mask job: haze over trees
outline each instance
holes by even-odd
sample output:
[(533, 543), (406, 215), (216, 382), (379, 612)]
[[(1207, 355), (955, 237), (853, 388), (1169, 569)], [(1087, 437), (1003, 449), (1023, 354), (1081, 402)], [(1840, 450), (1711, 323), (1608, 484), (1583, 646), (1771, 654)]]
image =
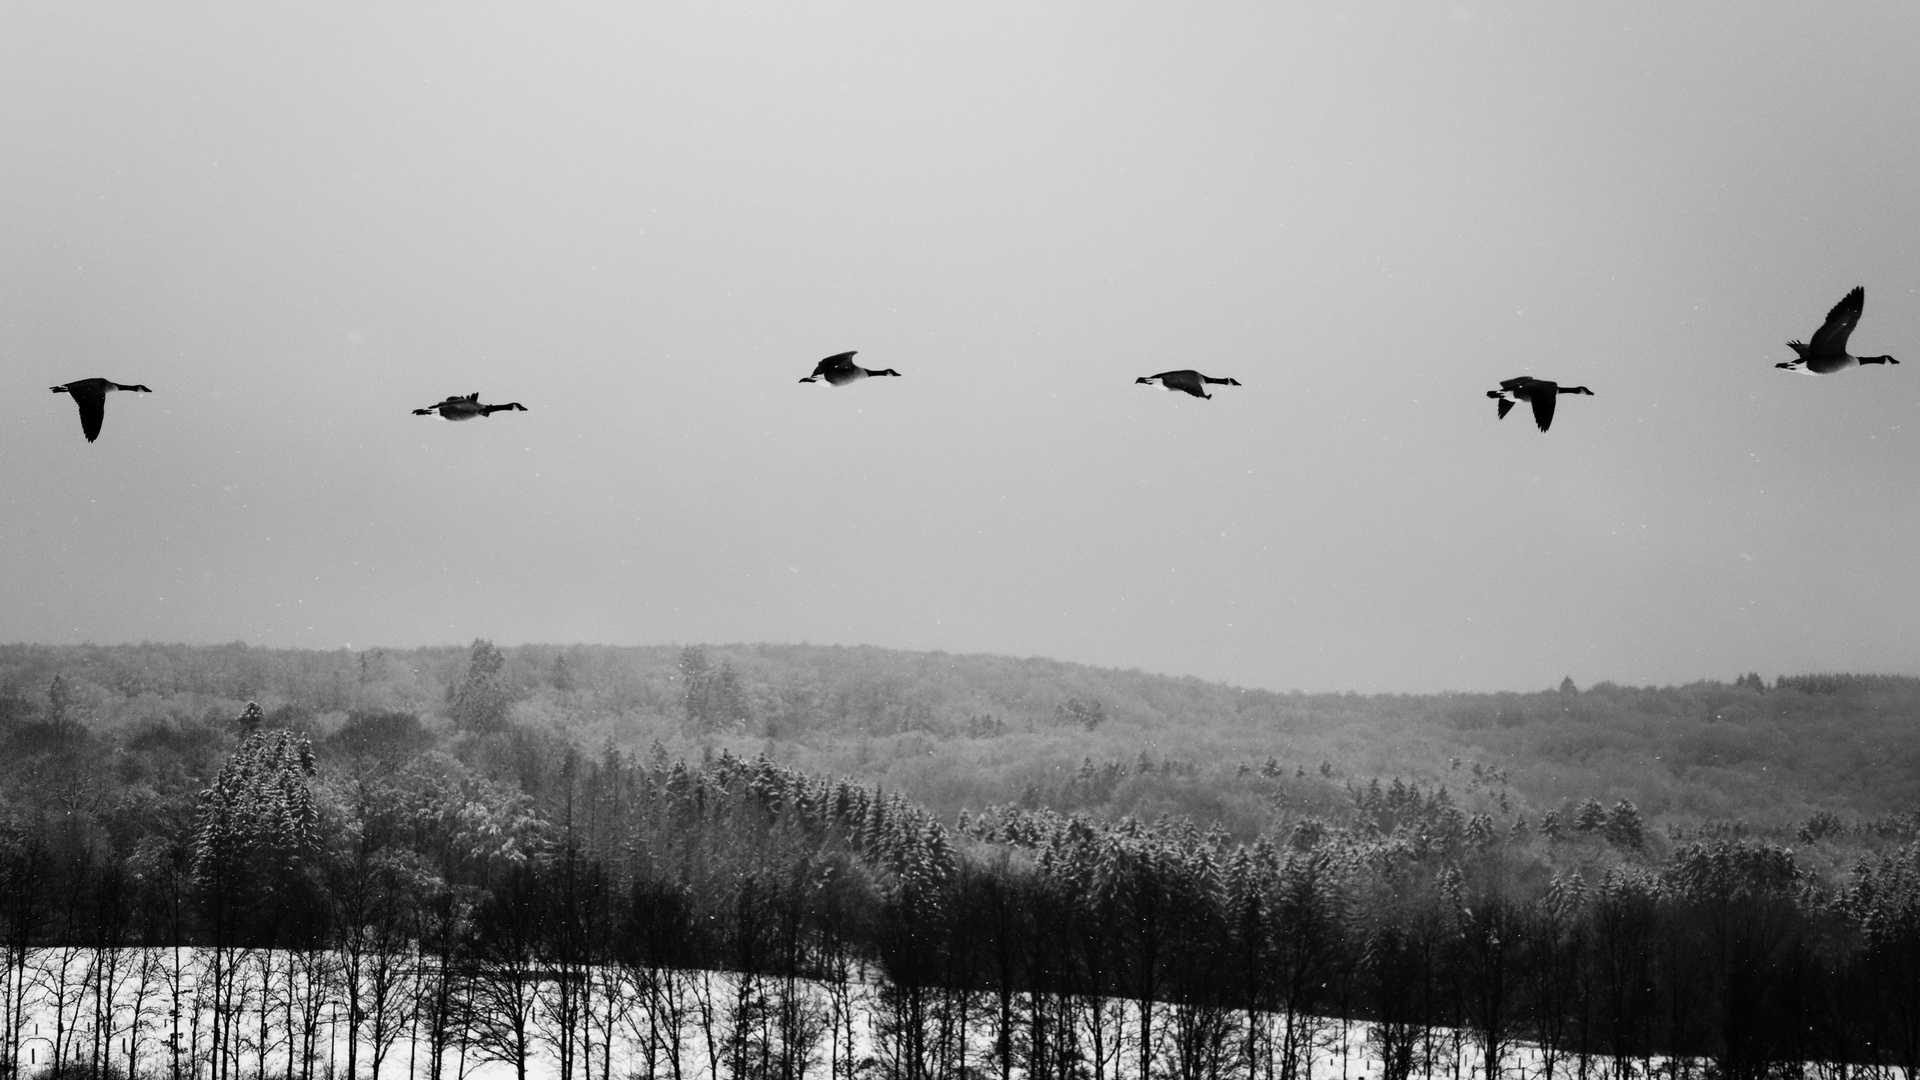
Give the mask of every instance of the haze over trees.
[[(1510, 1061), (1519, 1042), (1537, 1045), (1546, 1069), (1580, 1075), (1677, 1054), (1738, 1078), (1780, 1074), (1810, 1060), (1920, 1066), (1920, 679), (1811, 675), (1652, 689), (1571, 686), (1536, 694), (1389, 696), (1280, 694), (1040, 661), (811, 647), (498, 649), (480, 640), (465, 649), (325, 653), (165, 646), (0, 648), (0, 1042), (16, 1049), (27, 1000), (57, 1003), (60, 1068), (101, 1076), (172, 1034), (166, 1017), (104, 1006), (166, 979), (164, 946), (193, 945), (202, 1002), (169, 1065), (197, 1076), (315, 1072), (323, 1016), (339, 1015), (350, 1075), (416, 1074), (459, 1060), (545, 1061), (567, 1080), (630, 1066), (643, 1075), (1128, 1076), (1299, 1076), (1343, 1016), (1365, 1021), (1365, 1054), (1391, 1076)], [(47, 957), (76, 950), (53, 986)], [(0, 1080), (29, 1071), (11, 1052)]]

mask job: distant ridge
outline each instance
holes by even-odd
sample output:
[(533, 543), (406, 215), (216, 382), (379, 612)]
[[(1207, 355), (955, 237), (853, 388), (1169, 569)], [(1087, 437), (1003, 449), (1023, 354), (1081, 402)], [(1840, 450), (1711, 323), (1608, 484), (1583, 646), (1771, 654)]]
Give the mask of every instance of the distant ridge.
[[(500, 649), (499, 682), (515, 724), (553, 731), (586, 748), (610, 745), (638, 754), (657, 741), (676, 753), (763, 753), (815, 772), (845, 774), (907, 792), (942, 813), (1025, 799), (1116, 814), (1178, 813), (1244, 824), (1273, 812), (1242, 778), (1267, 767), (1342, 783), (1399, 777), (1508, 801), (1514, 811), (1538, 814), (1585, 800), (1631, 799), (1649, 821), (1743, 820), (1786, 827), (1819, 811), (1865, 818), (1920, 806), (1920, 677), (1867, 674), (1807, 674), (1638, 688), (1605, 683), (1532, 693), (1340, 694), (1283, 693), (1042, 659), (845, 646), (750, 644), (640, 647), (527, 645)], [(64, 684), (62, 713), (104, 733), (232, 715), (249, 699), (325, 734), (351, 712), (398, 711), (443, 725), (469, 661), (469, 647), (321, 651), (233, 645), (0, 645), (0, 736), (46, 720), (54, 708), (47, 691), (56, 674)], [(1076, 780), (1089, 771), (1117, 779), (1097, 792)]]

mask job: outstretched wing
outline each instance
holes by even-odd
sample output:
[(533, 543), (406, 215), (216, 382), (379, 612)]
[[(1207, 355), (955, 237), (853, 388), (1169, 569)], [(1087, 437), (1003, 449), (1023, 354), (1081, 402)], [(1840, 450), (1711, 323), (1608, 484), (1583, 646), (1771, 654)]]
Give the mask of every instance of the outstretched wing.
[(1851, 333), (1861, 317), (1864, 306), (1864, 287), (1856, 287), (1831, 309), (1823, 325), (1815, 332), (1805, 353), (1838, 356), (1844, 354)]
[(1539, 430), (1543, 432), (1547, 431), (1552, 421), (1558, 396), (1558, 392), (1536, 392), (1530, 396), (1533, 411)]
[(1497, 419), (1503, 419), (1514, 406), (1514, 400), (1504, 397), (1497, 398)]
[(101, 431), (103, 426), (105, 393), (89, 393), (76, 391), (70, 393), (78, 408), (84, 436), (88, 442), (95, 442)]
[(830, 356), (819, 361), (814, 370), (814, 376), (823, 375), (833, 371), (844, 369), (852, 366), (852, 358), (857, 355), (857, 351), (851, 351)]
[(1180, 391), (1198, 397), (1209, 397), (1205, 389), (1206, 377), (1191, 368), (1159, 373), (1148, 378), (1158, 380), (1163, 387), (1169, 390)]

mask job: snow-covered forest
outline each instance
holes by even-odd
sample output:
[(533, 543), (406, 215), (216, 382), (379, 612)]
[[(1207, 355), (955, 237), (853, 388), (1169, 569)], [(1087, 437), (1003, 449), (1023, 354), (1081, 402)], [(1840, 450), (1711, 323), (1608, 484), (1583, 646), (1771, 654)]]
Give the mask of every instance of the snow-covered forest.
[[(1054, 806), (1033, 788), (1012, 800), (938, 813), (904, 791), (733, 751), (723, 738), (745, 693), (695, 650), (684, 651), (675, 744), (585, 746), (523, 706), (499, 649), (477, 641), (435, 703), (323, 712), (254, 683), (271, 708), (57, 677), (4, 715), (7, 785), (0, 789), (0, 1019), (6, 1080), (51, 1074), (185, 1078), (457, 1076), (478, 1066), (565, 1080), (638, 1076), (1119, 1077), (1566, 1076), (1670, 1074), (1749, 1078), (1817, 1071), (1912, 1072), (1920, 1053), (1920, 825), (1913, 814), (1812, 814), (1784, 834), (1735, 821), (1649, 822), (1627, 797), (1534, 809), (1493, 764), (1441, 764), (1436, 779), (1356, 778), (1337, 765), (1241, 764), (1225, 780), (1269, 815), (1254, 832), (1198, 816), (1096, 813), (1101, 788), (1221, 773), (1142, 754), (1129, 770), (1083, 761), (1059, 786), (1081, 796)], [(1086, 732), (1112, 723), (1099, 699), (1068, 697), (1049, 723)], [(1780, 699), (1810, 692), (1786, 682), (1724, 692)], [(145, 702), (146, 717), (102, 716), (115, 701)], [(999, 719), (962, 738), (995, 741)]]

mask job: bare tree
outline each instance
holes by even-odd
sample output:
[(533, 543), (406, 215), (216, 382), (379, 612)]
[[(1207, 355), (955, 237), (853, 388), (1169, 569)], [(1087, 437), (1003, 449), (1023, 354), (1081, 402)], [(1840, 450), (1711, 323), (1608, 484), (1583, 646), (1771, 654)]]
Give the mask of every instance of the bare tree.
[(476, 908), (466, 974), (466, 1007), (463, 1016), (473, 1050), (481, 1059), (513, 1066), (517, 1080), (526, 1080), (527, 1063), (537, 1036), (534, 1024), (544, 966), (539, 952), (540, 923), (544, 913), (543, 883), (533, 866), (522, 864), (501, 877), (490, 896)]

